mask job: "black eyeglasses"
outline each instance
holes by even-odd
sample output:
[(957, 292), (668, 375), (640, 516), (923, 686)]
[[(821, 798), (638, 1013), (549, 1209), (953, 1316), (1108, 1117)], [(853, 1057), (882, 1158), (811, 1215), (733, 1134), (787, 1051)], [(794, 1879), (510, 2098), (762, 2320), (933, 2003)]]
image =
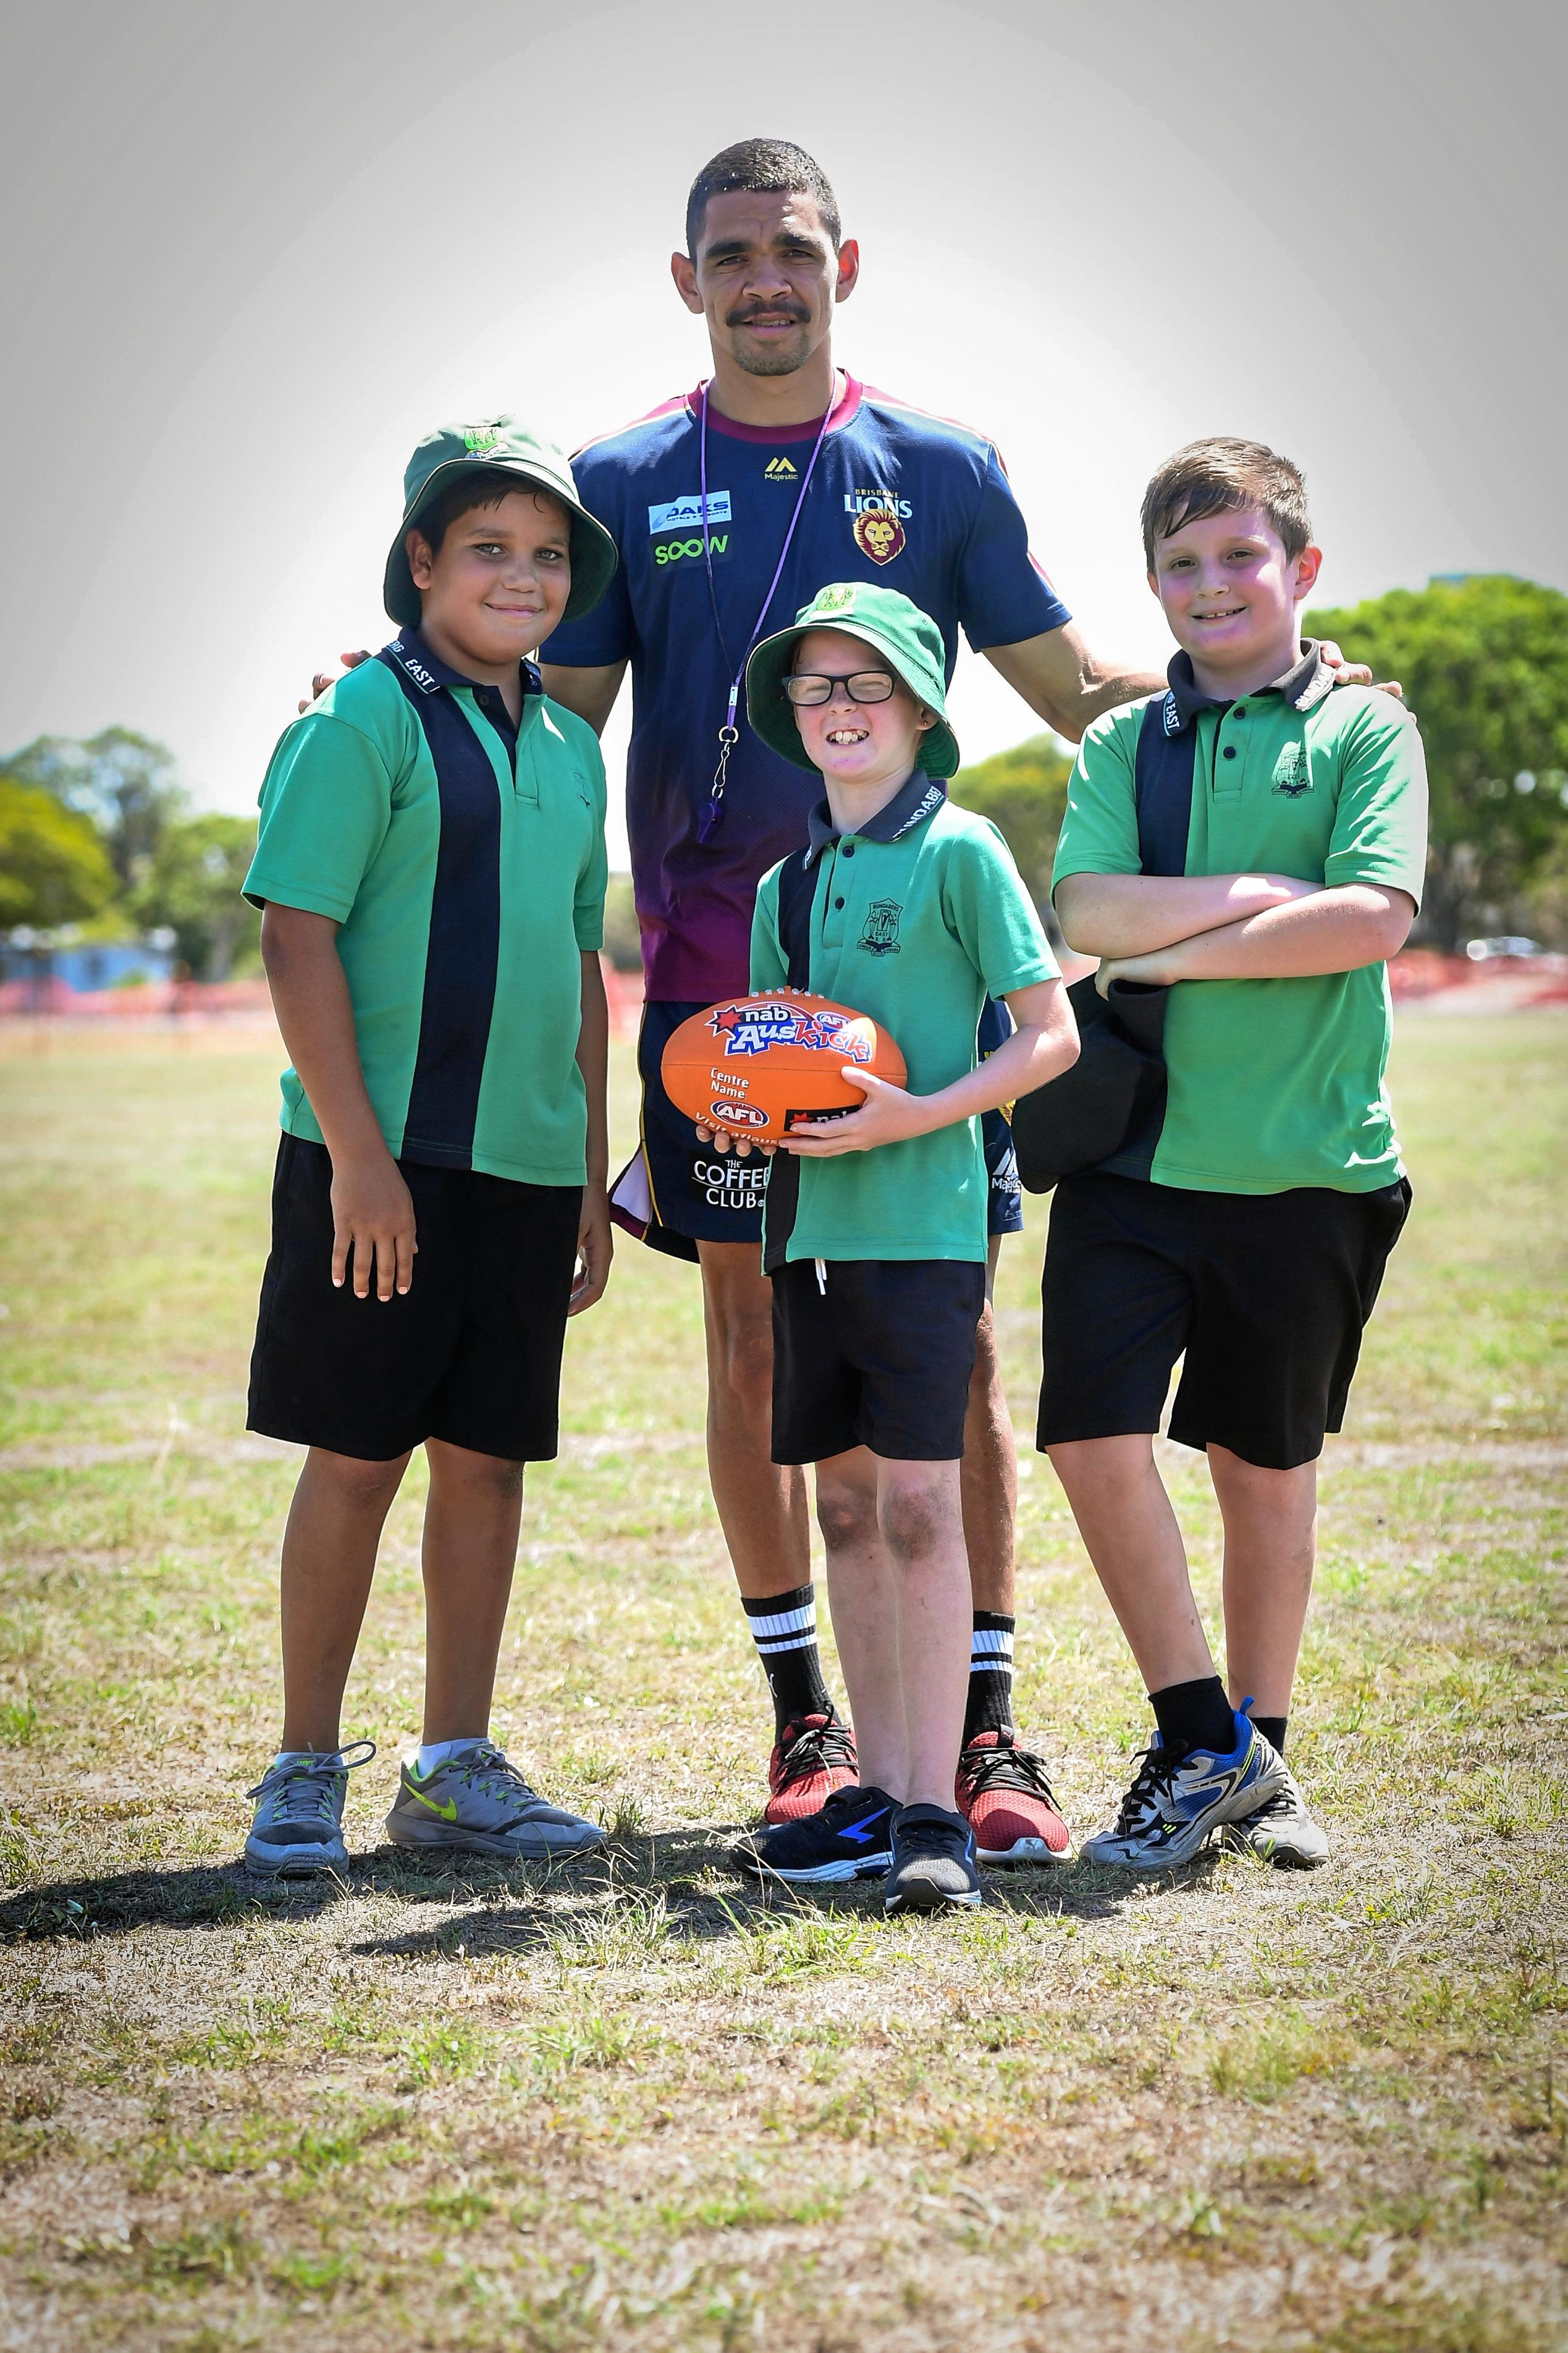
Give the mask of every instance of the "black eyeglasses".
[(784, 680), (786, 697), (794, 705), (805, 707), (824, 705), (833, 700), (835, 690), (842, 687), (850, 701), (860, 705), (889, 701), (895, 691), (895, 678), (888, 671), (872, 670), (847, 675), (792, 673)]

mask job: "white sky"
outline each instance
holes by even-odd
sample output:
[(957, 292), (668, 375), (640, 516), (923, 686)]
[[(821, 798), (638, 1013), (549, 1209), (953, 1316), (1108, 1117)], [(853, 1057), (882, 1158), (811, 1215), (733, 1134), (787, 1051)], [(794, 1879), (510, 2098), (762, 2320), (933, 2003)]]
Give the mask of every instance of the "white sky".
[[(0, 748), (121, 721), (169, 742), (198, 803), (243, 809), (310, 672), (345, 647), (385, 640), (378, 588), (409, 448), (439, 419), (513, 408), (571, 444), (695, 382), (707, 347), (668, 280), (689, 182), (710, 153), (755, 132), (795, 138), (819, 156), (863, 245), (865, 275), (835, 339), (853, 372), (995, 436), (1031, 521), (1036, 547), (1098, 649), (1163, 663), (1165, 634), (1142, 581), (1135, 512), (1152, 465), (1196, 432), (1243, 431), (1281, 447), (1306, 467), (1332, 603), (1466, 569), (1514, 570), (1568, 588), (1568, 503), (1559, 454), (1564, 369), (1563, 9), (1323, 0), (1305, 11), (1261, 1), (840, 0), (830, 9), (574, 3), (556, 12), (489, 0), (284, 0), (246, 10), (208, 0), (12, 0), (0, 48), (11, 103), (0, 174), (10, 227), (0, 262), (9, 596)], [(986, 666), (964, 658), (955, 722), (970, 758), (1035, 733), (1035, 722)], [(626, 715), (606, 740), (615, 780)]]

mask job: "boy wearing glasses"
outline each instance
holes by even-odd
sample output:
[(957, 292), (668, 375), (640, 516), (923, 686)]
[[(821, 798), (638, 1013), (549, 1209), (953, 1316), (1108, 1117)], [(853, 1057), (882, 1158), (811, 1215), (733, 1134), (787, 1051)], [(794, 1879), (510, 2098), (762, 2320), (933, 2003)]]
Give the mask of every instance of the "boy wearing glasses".
[[(759, 737), (798, 766), (820, 771), (826, 797), (809, 815), (809, 843), (763, 879), (752, 936), (752, 987), (803, 986), (871, 1015), (898, 1040), (909, 1065), (907, 1089), (851, 1070), (867, 1104), (837, 1119), (800, 1123), (773, 1162), (764, 1207), (764, 1266), (773, 1283), (773, 1461), (815, 1466), (834, 1624), (858, 1736), (861, 1782), (837, 1789), (818, 1813), (763, 1829), (740, 1857), (750, 1868), (793, 1882), (828, 1883), (886, 1873), (889, 1912), (979, 1902), (974, 1835), (953, 1799), (969, 1677), (972, 1615), (960, 1494), (965, 1411), (985, 1282), (987, 1177), (979, 1125), (983, 1113), (1045, 1082), (1076, 1058), (1077, 1036), (1051, 950), (1007, 849), (989, 821), (949, 806), (942, 782), (960, 764), (945, 710), (942, 638), (935, 624), (897, 591), (858, 582), (826, 587), (750, 658), (747, 710)], [(1009, 1004), (1015, 1033), (977, 1068), (976, 1025), (985, 994)]]

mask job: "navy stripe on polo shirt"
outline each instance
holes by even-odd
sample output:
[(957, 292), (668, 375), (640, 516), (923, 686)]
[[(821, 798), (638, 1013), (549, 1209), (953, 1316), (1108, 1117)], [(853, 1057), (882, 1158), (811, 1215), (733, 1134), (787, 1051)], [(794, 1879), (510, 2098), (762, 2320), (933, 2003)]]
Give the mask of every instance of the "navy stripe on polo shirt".
[[(543, 696), (537, 671), (522, 665), (522, 717), (514, 728), (498, 690), (468, 680), (442, 661), (416, 632), (409, 631), (337, 684), (283, 735), (263, 786), (261, 830), (246, 894), (331, 917), (349, 987), (366, 1087), (390, 1151), (403, 1158), (547, 1185), (579, 1185), (584, 1180), (585, 1094), (574, 1058), (581, 1007), (581, 954), (601, 946), (605, 878), (604, 767), (592, 730)], [(317, 1142), (321, 1134), (296, 1072), (284, 1073), (282, 1125)]]
[[(582, 449), (572, 461), (580, 497), (614, 535), (622, 562), (608, 592), (593, 611), (558, 629), (542, 650), (545, 662), (577, 667), (631, 662), (635, 704), (627, 770), (628, 832), (649, 999), (705, 1003), (746, 987), (751, 917), (761, 876), (804, 842), (818, 780), (762, 744), (740, 710), (721, 824), (706, 843), (699, 839), (730, 691), (777, 564), (822, 420), (776, 428), (749, 427), (708, 410), (706, 542), (700, 502), (700, 396), (691, 393)], [(1017, 642), (1063, 626), (1069, 613), (1029, 550), (1026, 527), (996, 450), (985, 436), (846, 376), (826, 433), (765, 627), (779, 628), (829, 582), (870, 578), (902, 590), (940, 627), (951, 680), (963, 631), (976, 650)]]

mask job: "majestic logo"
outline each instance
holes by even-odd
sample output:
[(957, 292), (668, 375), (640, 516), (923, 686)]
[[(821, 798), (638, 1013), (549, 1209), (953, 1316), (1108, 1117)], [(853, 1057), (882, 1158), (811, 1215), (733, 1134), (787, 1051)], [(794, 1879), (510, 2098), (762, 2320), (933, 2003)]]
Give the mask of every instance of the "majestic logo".
[(750, 1056), (763, 1053), (775, 1045), (795, 1044), (833, 1055), (837, 1060), (868, 1064), (872, 1057), (871, 1040), (853, 1016), (826, 1011), (813, 1011), (784, 1001), (756, 1001), (717, 1008), (709, 1017), (708, 1028), (722, 1043), (725, 1056)]
[(902, 523), (895, 514), (885, 509), (869, 510), (856, 516), (853, 526), (853, 537), (863, 553), (879, 566), (889, 564), (902, 552), (907, 543), (907, 536)]
[(764, 479), (776, 480), (797, 480), (797, 469), (786, 457), (776, 456), (764, 467)]
[(1294, 799), (1310, 792), (1312, 787), (1309, 763), (1304, 744), (1293, 742), (1281, 751), (1274, 768), (1272, 788), (1275, 793)]
[(885, 899), (872, 902), (868, 910), (858, 947), (878, 956), (902, 952), (898, 937), (902, 903)]
[[(702, 499), (699, 492), (666, 503), (648, 506), (650, 537), (671, 531), (700, 529), (703, 516)], [(707, 518), (709, 525), (730, 522), (732, 519), (731, 493), (727, 491), (710, 491), (707, 499)]]

